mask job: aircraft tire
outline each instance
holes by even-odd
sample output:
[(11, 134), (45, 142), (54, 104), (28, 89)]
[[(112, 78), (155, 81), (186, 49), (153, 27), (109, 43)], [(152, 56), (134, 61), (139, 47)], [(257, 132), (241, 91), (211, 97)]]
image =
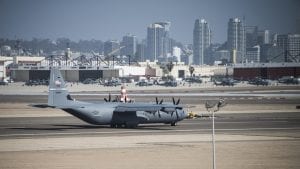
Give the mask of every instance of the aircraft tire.
[(111, 124), (110, 127), (113, 128), (117, 128), (117, 125), (115, 124)]
[(139, 124), (133, 123), (126, 123), (125, 126), (127, 128), (136, 128), (138, 125)]
[(176, 122), (172, 122), (171, 125), (172, 126), (176, 126), (178, 124)]
[(123, 126), (123, 124), (116, 124), (116, 128), (122, 128)]

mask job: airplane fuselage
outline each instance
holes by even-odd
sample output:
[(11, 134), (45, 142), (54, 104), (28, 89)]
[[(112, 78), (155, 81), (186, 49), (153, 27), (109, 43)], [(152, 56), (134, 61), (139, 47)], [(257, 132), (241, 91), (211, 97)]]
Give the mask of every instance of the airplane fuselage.
[[(98, 104), (85, 102), (69, 101), (70, 105), (66, 108), (61, 109), (65, 111), (88, 123), (96, 125), (110, 125), (113, 127), (123, 127), (121, 126), (130, 127), (135, 127), (139, 124), (154, 123), (163, 123), (176, 125), (175, 124), (179, 121), (183, 120), (188, 115), (182, 110), (176, 110), (177, 112), (172, 111), (169, 112), (157, 110), (159, 111), (152, 110), (148, 111), (138, 110), (124, 111), (116, 109), (116, 107), (121, 107), (126, 105), (126, 108), (130, 107), (130, 103), (111, 102), (97, 103)], [(149, 107), (149, 103), (134, 103), (134, 107)], [(152, 107), (159, 107), (165, 105), (158, 105), (153, 103)]]

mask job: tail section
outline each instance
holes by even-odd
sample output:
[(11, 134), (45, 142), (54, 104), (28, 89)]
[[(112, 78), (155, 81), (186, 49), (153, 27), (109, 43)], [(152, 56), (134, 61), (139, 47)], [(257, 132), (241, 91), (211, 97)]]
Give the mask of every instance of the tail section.
[(48, 104), (49, 106), (60, 107), (64, 107), (68, 105), (69, 100), (70, 96), (67, 89), (66, 90), (65, 82), (63, 78), (59, 69), (57, 68), (52, 67), (50, 72), (49, 89), (48, 100)]

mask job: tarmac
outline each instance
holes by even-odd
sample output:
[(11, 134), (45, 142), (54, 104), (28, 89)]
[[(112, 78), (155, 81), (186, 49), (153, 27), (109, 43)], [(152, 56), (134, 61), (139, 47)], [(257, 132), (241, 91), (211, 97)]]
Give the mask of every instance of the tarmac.
[[(296, 106), (300, 105), (299, 86), (290, 86), (254, 87), (248, 85), (233, 87), (183, 87), (171, 88), (159, 87), (155, 88), (145, 87), (131, 87), (136, 90), (131, 94), (137, 94), (143, 91), (143, 96), (135, 96), (136, 101), (153, 101), (153, 93), (166, 93), (181, 94), (182, 103), (190, 105), (189, 111), (193, 111), (203, 115), (201, 118), (184, 120), (174, 127), (163, 124), (147, 124), (135, 129), (113, 129), (108, 126), (96, 126), (85, 123), (74, 117), (60, 110), (52, 109), (39, 109), (28, 106), (31, 102), (38, 103), (45, 102), (47, 98), (46, 94), (47, 86), (39, 86), (27, 87), (17, 83), (12, 86), (0, 87), (0, 168), (27, 169), (73, 169), (92, 168), (115, 169), (119, 168), (126, 169), (138, 168), (149, 169), (185, 169), (212, 168), (211, 119), (202, 104), (208, 99), (217, 99), (217, 96), (189, 96), (189, 93), (243, 93), (242, 96), (233, 95), (225, 97), (228, 103), (221, 111), (216, 113), (216, 160), (217, 168), (222, 169), (242, 168), (247, 169), (265, 169), (300, 168), (300, 112)], [(79, 85), (70, 90), (76, 99), (88, 101), (103, 100), (107, 92), (118, 93), (120, 87), (108, 88)], [(264, 94), (259, 96), (246, 94), (255, 93)], [(171, 96), (160, 96), (165, 99)], [(101, 95), (91, 95), (96, 92)]]

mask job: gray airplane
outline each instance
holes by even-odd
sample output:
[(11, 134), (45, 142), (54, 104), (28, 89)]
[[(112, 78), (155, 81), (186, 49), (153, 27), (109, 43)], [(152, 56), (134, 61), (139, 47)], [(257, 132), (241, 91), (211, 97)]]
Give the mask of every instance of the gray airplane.
[(114, 128), (125, 127), (132, 128), (136, 127), (140, 124), (153, 123), (160, 123), (171, 124), (171, 126), (175, 126), (178, 121), (185, 119), (188, 115), (183, 109), (183, 107), (179, 105), (180, 99), (176, 101), (173, 97), (173, 103), (163, 103), (163, 100), (159, 101), (156, 97), (156, 102), (152, 103), (120, 102), (112, 100), (110, 94), (108, 99), (105, 98), (105, 102), (97, 103), (91, 103), (87, 102), (79, 101), (72, 99), (67, 89), (66, 88), (64, 80), (58, 68), (52, 68), (50, 74), (49, 86), (48, 103), (46, 104), (32, 104), (31, 106), (40, 108), (44, 108), (48, 107), (61, 109), (82, 120), (88, 123), (96, 125), (109, 125)]

